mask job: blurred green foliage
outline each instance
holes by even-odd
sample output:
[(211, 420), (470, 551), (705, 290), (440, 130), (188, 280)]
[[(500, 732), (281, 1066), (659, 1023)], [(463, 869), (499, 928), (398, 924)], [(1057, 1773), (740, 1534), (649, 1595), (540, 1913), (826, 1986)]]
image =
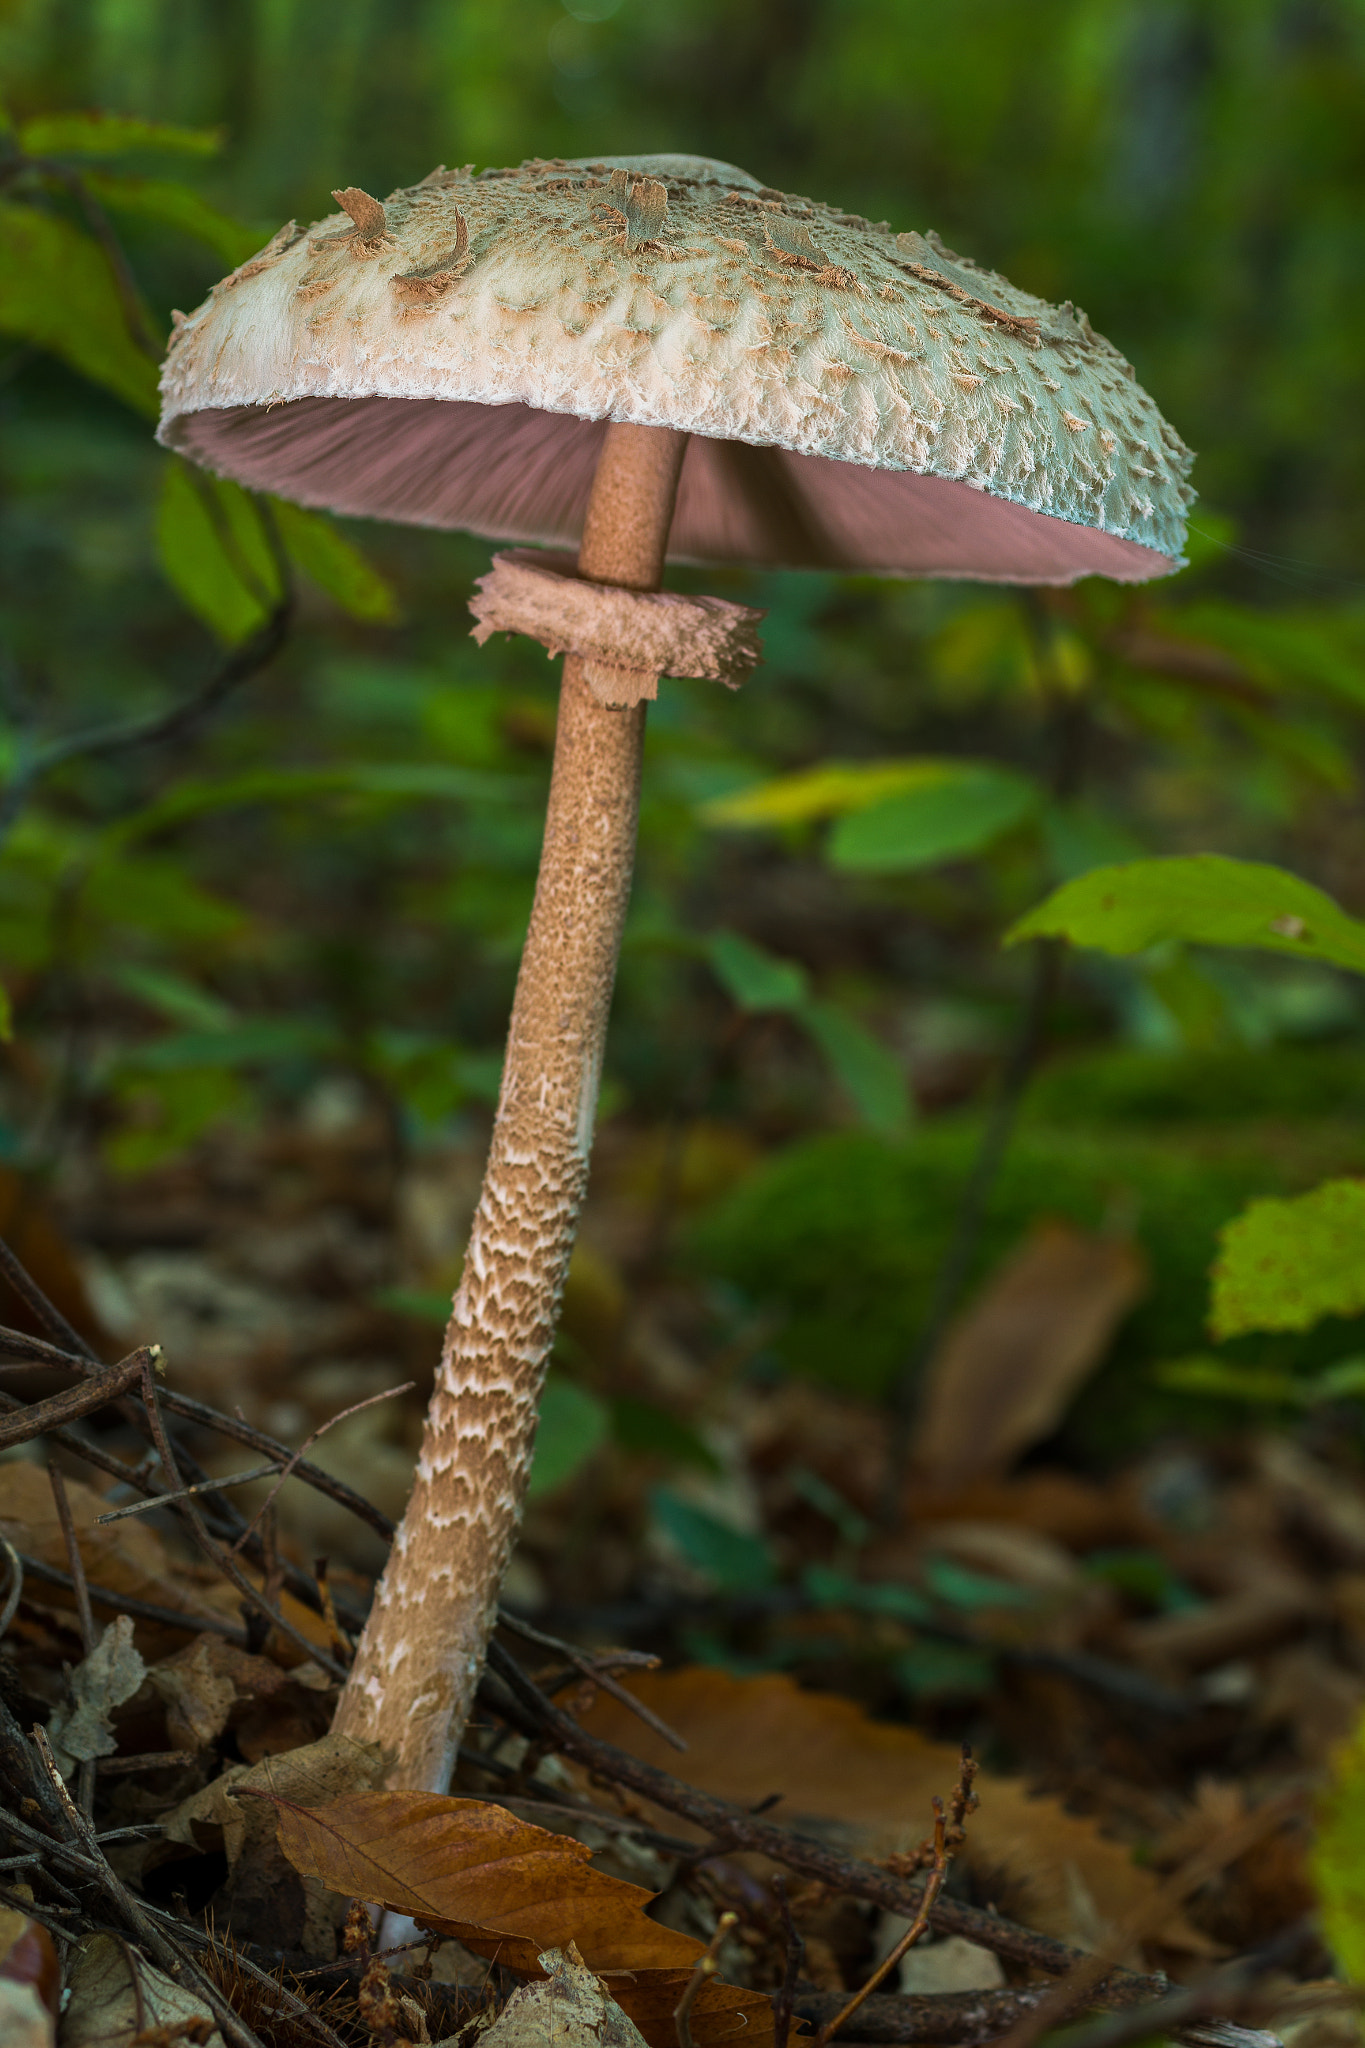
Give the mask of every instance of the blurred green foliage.
[[(691, 1240), (713, 1279), (779, 1317), (772, 1358), (870, 1392), (886, 1384), (915, 1331), (1030, 968), (999, 936), (1051, 890), (1120, 860), (1215, 853), (1280, 866), (1365, 913), (1358, 765), (1365, 691), (1360, 330), (1365, 274), (1365, 17), (1352, 0), (842, 0), (661, 0), (386, 0), (6, 0), (0, 11), (0, 660), (0, 976), (15, 1017), (0, 1128), (6, 1153), (42, 1173), (78, 1140), (129, 1172), (178, 1152), (218, 1119), (250, 1120), (341, 1073), (385, 1107), (400, 1146), (454, 1133), (490, 1101), (539, 843), (554, 717), (554, 668), (526, 644), (471, 645), (464, 600), (489, 551), (466, 537), (336, 523), (207, 479), (152, 444), (156, 359), (173, 315), (292, 216), (315, 218), (339, 184), (386, 192), (441, 161), (689, 149), (947, 240), (1047, 296), (1083, 302), (1200, 454), (1189, 570), (1166, 584), (1032, 592), (824, 577), (680, 572), (677, 581), (767, 606), (767, 663), (737, 701), (699, 684), (669, 685), (651, 718), (640, 860), (603, 1098), (625, 1119), (732, 1118), (776, 1154)], [(1196, 1412), (1147, 1368), (1198, 1349), (1216, 1230), (1249, 1198), (1359, 1166), (1359, 995), (1330, 964), (1221, 951), (1209, 930), (1143, 934), (1128, 957), (1075, 956), (1024, 1127), (989, 1212), (978, 1271), (1044, 1209), (1096, 1224), (1127, 1203), (1158, 1279), (1071, 1427), (1090, 1449), (1131, 1442), (1132, 1418)], [(206, 708), (159, 744), (91, 749), (80, 736), (203, 698)], [(1343, 1332), (1262, 1341), (1258, 1370), (1323, 1370)], [(278, 626), (284, 647), (213, 706), (213, 680)], [(580, 1448), (604, 1425), (569, 1400), (560, 1435)]]

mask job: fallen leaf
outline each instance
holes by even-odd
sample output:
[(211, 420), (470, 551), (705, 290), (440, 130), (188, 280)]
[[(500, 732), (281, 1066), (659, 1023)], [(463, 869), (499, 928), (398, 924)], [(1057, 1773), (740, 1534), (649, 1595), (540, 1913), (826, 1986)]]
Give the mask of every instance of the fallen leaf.
[(1036, 1226), (952, 1327), (929, 1368), (912, 1460), (942, 1488), (1005, 1472), (1021, 1452), (1053, 1432), (1080, 1384), (1100, 1361), (1121, 1319), (1146, 1290), (1147, 1268), (1141, 1251), (1130, 1240), (1082, 1232), (1067, 1224), (1048, 1221)]
[(194, 2021), (205, 2022), (209, 2030), (202, 2036), (207, 2048), (224, 2048), (210, 2008), (197, 1996), (142, 1959), (129, 1944), (108, 1933), (97, 1933), (82, 1945), (69, 1980), (69, 1993), (61, 2025), (61, 2048), (128, 2048), (143, 2031), (161, 2027), (172, 2029)]
[(147, 1673), (151, 1683), (166, 1704), (166, 1744), (171, 1749), (205, 1749), (218, 1739), (239, 1700), (266, 1700), (293, 1683), (289, 1674), (266, 1658), (255, 1656), (218, 1637), (206, 1634)]
[[(95, 1521), (109, 1504), (89, 1486), (67, 1479), (66, 1490), (86, 1576), (91, 1585), (190, 1615), (229, 1620), (240, 1626), (240, 1595), (225, 1581), (212, 1574), (201, 1584), (197, 1573), (174, 1564), (157, 1532), (137, 1517), (100, 1528)], [(0, 1533), (21, 1551), (66, 1573), (68, 1566), (66, 1546), (46, 1472), (25, 1460), (0, 1463)], [(31, 1579), (25, 1583), (25, 1600), (66, 1612), (74, 1611), (73, 1594)], [(136, 1632), (145, 1649), (182, 1640), (151, 1624), (138, 1623)]]
[(0, 1976), (0, 2038), (7, 2048), (53, 2048), (55, 2036), (53, 2019), (33, 1984), (20, 1982)]
[[(609, 1979), (612, 1994), (654, 2048), (674, 2048), (673, 2012), (704, 1945), (645, 1916), (653, 1894), (601, 1872), (591, 1864), (592, 1849), (572, 1838), (548, 1832), (485, 1802), (402, 1791), (346, 1795), (315, 1811), (272, 1793), (283, 1854), (307, 1880), (421, 1920), (521, 1974), (537, 1975), (541, 1951), (576, 1943), (590, 1970)], [(743, 2027), (746, 2041), (762, 2042), (772, 2034), (772, 2011), (769, 1999), (711, 1978), (693, 2006), (693, 2034), (700, 2045), (720, 2043)]]
[[(870, 1859), (910, 1850), (927, 1832), (933, 1796), (946, 1797), (959, 1774), (959, 1752), (908, 1727), (874, 1722), (850, 1699), (804, 1691), (784, 1675), (737, 1678), (717, 1668), (694, 1666), (670, 1673), (632, 1673), (628, 1689), (687, 1740), (686, 1781), (746, 1809), (777, 1792), (783, 1799), (773, 1818)], [(1151, 1899), (1157, 1880), (1091, 1820), (1068, 1813), (1057, 1798), (1031, 1795), (1020, 1781), (981, 1772), (976, 1782), (981, 1808), (972, 1818), (960, 1857), (987, 1898), (1008, 1916), (1061, 1939), (1076, 1941), (1074, 1868), (1106, 1924), (1116, 1926)], [(601, 1693), (580, 1719), (585, 1731), (667, 1771), (678, 1764), (675, 1754), (625, 1707)], [(1206, 1954), (1210, 1944), (1176, 1912), (1160, 1928), (1161, 1945)], [(677, 1834), (687, 1825), (671, 1814), (660, 1824)]]
[(69, 1683), (70, 1705), (56, 1707), (49, 1721), (48, 1733), (59, 1768), (68, 1778), (80, 1762), (113, 1755), (118, 1747), (112, 1725), (112, 1711), (133, 1697), (144, 1681), (147, 1669), (133, 1642), (133, 1624), (127, 1615), (119, 1615), (105, 1630), (96, 1648), (71, 1671)]
[(564, 1949), (546, 1949), (537, 1960), (547, 1979), (528, 1984), (513, 1992), (494, 2024), (480, 2035), (480, 2048), (599, 2048), (645, 2048), (644, 2040), (634, 2022), (606, 1992), (601, 1980), (588, 1969), (572, 1941)]
[(203, 1852), (222, 1848), (230, 1871), (222, 1900), (235, 1932), (275, 1948), (331, 1958), (334, 1931), (344, 1914), (344, 1905), (325, 1884), (300, 1874), (285, 1859), (276, 1840), (274, 1807), (250, 1794), (260, 1792), (303, 1803), (325, 1804), (342, 1794), (373, 1786), (383, 1776), (379, 1748), (329, 1734), (305, 1747), (266, 1757), (253, 1766), (233, 1766), (164, 1816), (164, 1840)]

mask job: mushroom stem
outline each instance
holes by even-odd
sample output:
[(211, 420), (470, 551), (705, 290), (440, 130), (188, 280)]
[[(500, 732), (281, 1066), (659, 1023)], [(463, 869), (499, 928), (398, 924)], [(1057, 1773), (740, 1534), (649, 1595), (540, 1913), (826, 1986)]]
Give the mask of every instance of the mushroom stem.
[[(337, 1710), (333, 1732), (382, 1745), (390, 1786), (444, 1792), (479, 1677), (520, 1515), (533, 1451), (539, 1401), (586, 1183), (608, 1015), (633, 868), (646, 706), (606, 708), (590, 692), (578, 657), (564, 663), (553, 771), (536, 893), (518, 979), (489, 1158), (424, 1431), (414, 1488)], [(607, 430), (586, 514), (578, 567), (594, 580), (639, 590), (658, 589), (687, 435), (672, 429), (613, 423)]]

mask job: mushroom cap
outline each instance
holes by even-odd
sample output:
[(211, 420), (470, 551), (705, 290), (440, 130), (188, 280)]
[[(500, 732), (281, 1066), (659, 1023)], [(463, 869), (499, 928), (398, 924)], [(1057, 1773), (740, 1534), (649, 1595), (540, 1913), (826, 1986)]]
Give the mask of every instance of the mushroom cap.
[(337, 195), (348, 211), (305, 231), (290, 223), (177, 324), (162, 377), (161, 441), (250, 487), (336, 511), (563, 546), (577, 541), (607, 421), (662, 425), (690, 433), (670, 540), (669, 559), (1063, 584), (1090, 573), (1141, 581), (1181, 566), (1191, 456), (1117, 352), (1070, 303), (1057, 309), (923, 236), (769, 189), (736, 167), (694, 156), (649, 155), (578, 162), (534, 160), (512, 170), (438, 171), (380, 203), (355, 189)]

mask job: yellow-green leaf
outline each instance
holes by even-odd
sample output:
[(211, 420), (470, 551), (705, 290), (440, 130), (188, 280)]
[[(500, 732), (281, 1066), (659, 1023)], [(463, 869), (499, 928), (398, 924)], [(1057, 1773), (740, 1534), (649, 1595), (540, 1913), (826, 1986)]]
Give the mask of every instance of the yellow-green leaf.
[(29, 205), (0, 201), (0, 332), (31, 343), (59, 357), (80, 374), (111, 391), (139, 412), (155, 418), (158, 410), (156, 362), (132, 339), (110, 265), (93, 239), (60, 216)]
[(1351, 1316), (1365, 1311), (1365, 1180), (1332, 1179), (1299, 1198), (1257, 1200), (1222, 1229), (1212, 1277), (1210, 1329), (1219, 1341), (1254, 1330), (1306, 1330), (1328, 1315)]
[(98, 111), (65, 111), (36, 116), (19, 126), (18, 145), (25, 155), (44, 157), (107, 157), (144, 152), (199, 157), (213, 156), (222, 148), (226, 133), (222, 128), (198, 129), (125, 115)]
[(1061, 887), (1011, 928), (1004, 943), (1052, 935), (1116, 954), (1129, 954), (1169, 941), (1270, 950), (1365, 971), (1365, 925), (1348, 916), (1330, 897), (1306, 881), (1274, 866), (1209, 854), (1151, 859), (1095, 869)]
[(956, 764), (925, 758), (859, 763), (832, 762), (744, 789), (709, 802), (701, 812), (706, 822), (721, 825), (778, 825), (804, 823), (862, 810), (904, 790), (927, 787), (942, 782)]
[(1365, 1722), (1361, 1723), (1348, 1743), (1336, 1753), (1331, 1778), (1319, 1797), (1317, 1830), (1310, 1854), (1310, 1869), (1320, 1902), (1322, 1931), (1339, 1967), (1352, 1982), (1365, 1982)]

